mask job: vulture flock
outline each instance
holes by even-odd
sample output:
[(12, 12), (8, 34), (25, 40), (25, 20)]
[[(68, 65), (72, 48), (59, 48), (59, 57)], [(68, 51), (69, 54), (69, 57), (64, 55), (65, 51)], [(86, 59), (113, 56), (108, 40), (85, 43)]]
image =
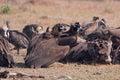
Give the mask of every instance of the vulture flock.
[[(0, 30), (0, 66), (5, 67), (14, 67), (15, 63), (14, 59), (11, 52), (13, 49), (17, 50), (17, 54), (20, 54), (19, 49), (26, 48), (27, 50), (26, 56), (24, 58), (24, 62), (26, 67), (33, 68), (37, 68), (48, 67), (55, 62), (67, 63), (71, 63), (75, 62), (83, 64), (92, 64), (96, 65), (96, 63), (103, 64), (119, 64), (120, 62), (120, 27), (114, 28), (112, 28), (108, 26), (106, 26), (106, 21), (107, 20), (103, 19), (98, 18), (100, 17), (94, 16), (90, 22), (81, 24), (78, 22), (76, 22), (72, 24), (59, 23), (55, 24), (52, 28), (50, 27), (47, 28), (46, 31), (43, 31), (43, 27), (37, 24), (31, 24), (27, 25), (24, 27), (22, 32), (21, 32), (17, 30), (11, 30), (10, 28), (9, 21), (6, 21), (6, 27), (1, 27)], [(10, 44), (10, 43), (14, 45), (14, 47), (12, 50)]]

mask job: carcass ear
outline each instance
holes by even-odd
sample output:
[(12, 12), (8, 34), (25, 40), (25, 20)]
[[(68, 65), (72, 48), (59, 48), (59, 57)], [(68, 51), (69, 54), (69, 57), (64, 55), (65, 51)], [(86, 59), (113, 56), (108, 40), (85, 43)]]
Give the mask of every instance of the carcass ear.
[(49, 31), (50, 27), (47, 27), (46, 32), (51, 32)]

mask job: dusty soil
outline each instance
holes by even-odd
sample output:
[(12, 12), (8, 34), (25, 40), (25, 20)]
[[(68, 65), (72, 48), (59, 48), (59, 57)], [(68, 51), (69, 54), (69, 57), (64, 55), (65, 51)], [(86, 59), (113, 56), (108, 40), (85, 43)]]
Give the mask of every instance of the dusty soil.
[[(0, 70), (2, 71), (7, 70), (11, 72), (17, 72), (25, 74), (30, 76), (34, 75), (32, 76), (41, 76), (41, 78), (31, 78), (27, 77), (23, 78), (14, 78), (14, 80), (119, 80), (120, 78), (120, 65), (115, 65), (99, 64), (95, 65), (97, 66), (91, 65), (85, 65), (77, 63), (71, 63), (65, 64), (59, 63), (57, 62), (49, 66), (51, 67), (47, 68), (42, 68), (34, 69), (26, 68), (24, 64), (24, 59), (23, 59), (25, 55), (25, 53), (24, 55), (25, 50), (21, 50), (21, 54), (19, 55), (14, 54), (14, 58), (16, 62), (16, 67), (14, 68), (5, 68), (1, 67)], [(13, 78), (8, 78), (10, 79), (1, 79), (4, 80), (13, 80)]]
[[(119, 6), (120, 2), (116, 0), (117, 1), (107, 0), (102, 0), (104, 1), (98, 0), (100, 1), (94, 0), (90, 1), (78, 0), (9, 0), (9, 2), (5, 2), (11, 7), (11, 9), (10, 13), (6, 14), (0, 14), (0, 26), (4, 26), (5, 25), (5, 21), (8, 20), (11, 22), (11, 29), (14, 29), (22, 31), (23, 27), (27, 24), (36, 23), (41, 25), (45, 28), (44, 29), (49, 26), (51, 27), (55, 24), (60, 22), (61, 23), (66, 23), (70, 24), (74, 22), (79, 21), (80, 23), (87, 22), (91, 20), (93, 16), (98, 16), (101, 18), (105, 18), (107, 22), (107, 25), (111, 27), (116, 27), (120, 26), (120, 8)], [(16, 51), (12, 51), (12, 53), (14, 57), (16, 63), (16, 67), (14, 68), (6, 68), (0, 67), (0, 71), (8, 70), (9, 71), (14, 72), (18, 72), (23, 73), (29, 75), (34, 75), (43, 77), (41, 78), (22, 78), (0, 79), (1, 80), (120, 80), (120, 65), (113, 65), (99, 64), (95, 66), (93, 65), (85, 65), (77, 63), (72, 63), (66, 64), (56, 63), (52, 65), (48, 68), (43, 68), (35, 69), (25, 68), (24, 62), (24, 58), (26, 53), (26, 50), (21, 50), (19, 55), (16, 54)], [(0, 6), (3, 6), (1, 5), (6, 4), (4, 2), (0, 1)]]
[[(14, 68), (5, 68), (1, 67), (0, 70), (2, 71), (7, 70), (11, 72), (17, 72), (25, 74), (30, 76), (34, 75), (35, 76), (41, 76), (41, 78), (31, 78), (27, 77), (23, 78), (14, 78), (14, 80), (119, 80), (120, 78), (120, 65), (115, 65), (99, 64), (95, 65), (97, 66), (91, 65), (85, 65), (77, 63), (71, 63), (65, 64), (59, 63), (57, 62), (49, 66), (51, 67), (47, 68), (42, 68), (34, 69), (26, 68), (24, 64), (24, 59), (26, 51), (27, 50), (20, 50), (21, 54), (19, 55), (16, 54), (16, 51), (13, 51), (14, 58), (16, 63), (16, 67)], [(4, 80), (13, 80), (13, 78), (8, 78), (10, 79), (1, 79)]]

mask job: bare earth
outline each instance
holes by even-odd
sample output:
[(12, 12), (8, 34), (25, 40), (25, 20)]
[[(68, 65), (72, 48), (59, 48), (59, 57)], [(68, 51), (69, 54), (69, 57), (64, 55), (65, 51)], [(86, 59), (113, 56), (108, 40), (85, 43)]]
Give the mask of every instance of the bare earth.
[[(91, 20), (93, 16), (98, 16), (101, 18), (105, 18), (107, 22), (107, 26), (108, 25), (111, 27), (116, 27), (120, 26), (120, 2), (116, 0), (117, 1), (107, 0), (102, 1), (98, 0), (90, 0), (86, 1), (82, 0), (9, 0), (9, 2), (5, 4), (9, 4), (12, 9), (11, 9), (10, 13), (6, 14), (0, 14), (0, 26), (4, 26), (5, 25), (5, 21), (8, 20), (11, 22), (11, 28), (14, 29), (22, 31), (23, 27), (27, 24), (36, 23), (42, 25), (46, 30), (46, 27), (50, 26), (51, 27), (55, 24), (60, 22), (61, 23), (66, 23), (70, 24), (74, 22), (79, 21), (80, 23), (87, 22)], [(26, 50), (20, 50), (20, 55), (18, 55), (17, 56), (16, 51), (12, 51), (16, 63), (16, 67), (14, 68), (6, 68), (0, 67), (0, 71), (8, 70), (9, 71), (14, 72), (18, 72), (23, 73), (29, 75), (44, 76), (41, 78), (27, 78), (4, 79), (0, 79), (1, 80), (120, 80), (120, 65), (115, 65), (99, 64), (95, 66), (91, 65), (85, 65), (77, 63), (72, 63), (66, 64), (56, 63), (52, 65), (48, 68), (43, 68), (35, 69), (25, 68), (24, 63), (24, 59), (26, 52)], [(3, 0), (0, 0), (0, 6), (2, 6), (4, 4)]]

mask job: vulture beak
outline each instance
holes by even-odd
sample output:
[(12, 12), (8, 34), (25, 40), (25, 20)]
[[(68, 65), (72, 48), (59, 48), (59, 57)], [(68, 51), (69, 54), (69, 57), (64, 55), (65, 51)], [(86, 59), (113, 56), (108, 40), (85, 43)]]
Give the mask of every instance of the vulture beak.
[(35, 32), (33, 26), (31, 30), (33, 33)]

